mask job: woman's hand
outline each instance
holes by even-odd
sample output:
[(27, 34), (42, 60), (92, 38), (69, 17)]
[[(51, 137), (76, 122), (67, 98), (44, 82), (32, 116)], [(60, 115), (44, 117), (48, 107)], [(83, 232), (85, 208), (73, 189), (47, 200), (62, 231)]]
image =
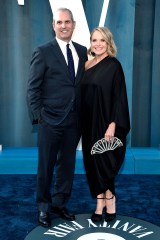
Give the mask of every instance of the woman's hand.
[(115, 132), (116, 125), (115, 122), (113, 122), (110, 124), (109, 125), (105, 133), (104, 137), (108, 142), (113, 140), (113, 139)]

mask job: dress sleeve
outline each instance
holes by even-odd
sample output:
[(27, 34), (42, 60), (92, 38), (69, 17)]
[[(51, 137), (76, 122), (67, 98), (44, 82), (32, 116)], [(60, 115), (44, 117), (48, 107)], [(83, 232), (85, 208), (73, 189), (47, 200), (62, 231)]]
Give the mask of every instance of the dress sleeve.
[(111, 121), (116, 123), (116, 131), (115, 133), (120, 136), (124, 136), (125, 137), (128, 133), (130, 129), (130, 123), (129, 112), (127, 94), (125, 80), (123, 70), (120, 63), (119, 63), (115, 72), (113, 82), (112, 100), (113, 106), (112, 104)]

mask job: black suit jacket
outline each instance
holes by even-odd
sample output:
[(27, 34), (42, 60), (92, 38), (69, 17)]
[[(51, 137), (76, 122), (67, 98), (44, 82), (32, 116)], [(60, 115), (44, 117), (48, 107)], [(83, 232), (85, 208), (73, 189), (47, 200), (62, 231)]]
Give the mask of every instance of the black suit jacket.
[(65, 118), (70, 111), (74, 103), (76, 106), (76, 110), (80, 112), (80, 82), (83, 76), (84, 72), (84, 65), (87, 58), (87, 49), (83, 46), (74, 42), (73, 43), (79, 57), (79, 63), (77, 72), (75, 82), (71, 80), (66, 62), (62, 52), (55, 38), (54, 40), (48, 43), (43, 45), (36, 48), (33, 54), (30, 67), (30, 72), (28, 84), (28, 90), (27, 95), (28, 99), (28, 103), (31, 111), (33, 123), (37, 123), (37, 120), (42, 118), (45, 121), (52, 125), (59, 125)]

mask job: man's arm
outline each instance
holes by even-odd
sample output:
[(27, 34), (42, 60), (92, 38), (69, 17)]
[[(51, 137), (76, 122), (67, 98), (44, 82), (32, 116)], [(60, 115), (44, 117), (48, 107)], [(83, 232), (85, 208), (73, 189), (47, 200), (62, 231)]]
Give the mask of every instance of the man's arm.
[(32, 56), (30, 67), (30, 71), (29, 76), (27, 93), (27, 97), (29, 108), (31, 112), (33, 118), (33, 122), (37, 123), (38, 119), (40, 119), (40, 114), (42, 106), (42, 100), (41, 96), (42, 92), (42, 85), (45, 69), (45, 65), (44, 61), (43, 56), (39, 48), (37, 48), (34, 52)]

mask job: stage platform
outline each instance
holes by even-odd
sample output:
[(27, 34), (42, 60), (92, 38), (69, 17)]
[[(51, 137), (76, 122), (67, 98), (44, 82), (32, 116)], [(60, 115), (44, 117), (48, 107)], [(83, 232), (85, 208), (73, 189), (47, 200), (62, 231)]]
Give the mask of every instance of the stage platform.
[[(36, 174), (37, 170), (37, 160), (38, 152), (36, 147), (34, 148), (5, 148), (0, 151), (0, 174)], [(120, 171), (120, 174), (160, 174), (160, 148), (127, 148), (125, 159), (124, 163)], [(75, 174), (81, 174), (85, 173), (83, 163), (83, 158), (81, 150), (77, 150), (76, 161), (76, 165)]]

